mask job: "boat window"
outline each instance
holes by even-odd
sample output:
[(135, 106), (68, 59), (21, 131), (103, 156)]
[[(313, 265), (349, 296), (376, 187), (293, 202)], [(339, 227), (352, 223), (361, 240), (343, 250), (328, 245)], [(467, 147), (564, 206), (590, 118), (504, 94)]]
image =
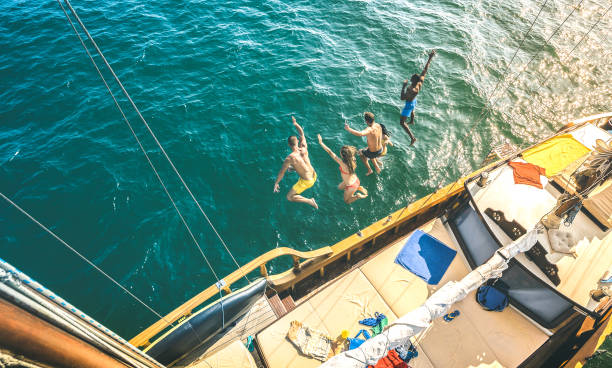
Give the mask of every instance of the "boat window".
[[(514, 306), (546, 328), (553, 328), (566, 318), (572, 313), (573, 304), (547, 285), (541, 280), (527, 271), (517, 262), (512, 260), (501, 278), (504, 283), (508, 285), (511, 302)], [(458, 239), (470, 264), (474, 268), (484, 263), (492, 256), (499, 246), (479, 217), (475, 210), (467, 203), (448, 221)]]

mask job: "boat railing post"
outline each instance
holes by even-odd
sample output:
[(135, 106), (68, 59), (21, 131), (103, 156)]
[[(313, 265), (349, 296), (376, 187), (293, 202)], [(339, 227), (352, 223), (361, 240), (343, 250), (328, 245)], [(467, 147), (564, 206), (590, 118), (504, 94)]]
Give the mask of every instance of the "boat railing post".
[(300, 261), (299, 263), (300, 258), (298, 256), (294, 255), (292, 256), (293, 260), (293, 272), (295, 273), (299, 273), (301, 270)]
[(260, 265), (260, 272), (261, 276), (266, 277), (268, 276), (268, 273), (265, 262), (264, 264)]

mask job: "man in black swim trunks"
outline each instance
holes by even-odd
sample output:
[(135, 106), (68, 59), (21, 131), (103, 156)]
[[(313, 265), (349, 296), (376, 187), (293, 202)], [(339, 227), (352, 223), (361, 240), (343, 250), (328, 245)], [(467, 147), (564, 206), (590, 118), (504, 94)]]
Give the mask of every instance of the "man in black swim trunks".
[(361, 131), (357, 131), (349, 127), (349, 125), (345, 122), (345, 130), (356, 136), (366, 136), (367, 140), (367, 147), (359, 151), (360, 156), (368, 171), (367, 171), (366, 175), (372, 174), (373, 172), (369, 164), (369, 160), (371, 160), (377, 173), (380, 173), (382, 164), (377, 158), (383, 154), (383, 130), (380, 124), (376, 123), (374, 120), (374, 114), (370, 112), (364, 112), (364, 118), (367, 128)]

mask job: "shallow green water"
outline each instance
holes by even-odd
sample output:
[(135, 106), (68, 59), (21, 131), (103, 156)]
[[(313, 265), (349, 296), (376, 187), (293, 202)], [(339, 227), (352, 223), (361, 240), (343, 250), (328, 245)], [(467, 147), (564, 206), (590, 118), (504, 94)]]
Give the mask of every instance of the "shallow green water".
[[(475, 122), (543, 1), (386, 1), (95, 1), (73, 0), (77, 10), (240, 264), (279, 245), (305, 250), (332, 244), (478, 166), (493, 145), (508, 140), (522, 147), (557, 129), (565, 119), (611, 110), (610, 20), (607, 1), (549, 1), (506, 75), (510, 85), (502, 83), (494, 96), (492, 113), (460, 141)], [(8, 0), (0, 4), (0, 189), (163, 315), (215, 281), (186, 232), (55, 1), (32, 2)], [(11, 207), (0, 205), (0, 255), (125, 337), (130, 337), (155, 320), (155, 316), (134, 302)], [(354, 128), (362, 126), (362, 112), (371, 111), (390, 129), (395, 146), (389, 150), (382, 175), (365, 177), (362, 165), (357, 172), (371, 196), (346, 207), (336, 186), (340, 180), (337, 167), (315, 141), (319, 132), (334, 151), (344, 144), (363, 146), (364, 142), (341, 129), (346, 118)], [(287, 151), (286, 137), (293, 133), (290, 117), (292, 113), (304, 127), (319, 180), (306, 194), (316, 196), (320, 211), (285, 201), (285, 194), (297, 178), (290, 173), (281, 184), (282, 194), (272, 194), (273, 181)], [(236, 268), (133, 113), (128, 115), (219, 276)], [(401, 81), (422, 68), (428, 49), (438, 49), (419, 100), (414, 131), (419, 140), (413, 148), (398, 125)], [(548, 44), (544, 43), (577, 3), (582, 3)], [(570, 51), (599, 19), (603, 19), (569, 56)], [(277, 263), (270, 272), (282, 270)]]

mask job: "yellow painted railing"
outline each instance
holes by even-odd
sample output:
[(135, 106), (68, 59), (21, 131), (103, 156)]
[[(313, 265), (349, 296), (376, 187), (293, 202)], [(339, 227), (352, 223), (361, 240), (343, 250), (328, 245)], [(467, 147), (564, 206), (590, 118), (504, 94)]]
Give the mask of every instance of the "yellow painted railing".
[[(260, 256), (233, 272), (223, 279), (226, 284), (223, 290), (227, 293), (231, 292), (230, 286), (245, 275), (259, 268), (261, 275), (265, 277), (268, 276), (267, 271), (266, 264), (276, 258), (283, 256), (292, 256), (294, 265), (293, 270), (299, 270), (300, 266), (300, 259), (309, 260), (327, 257), (333, 253), (331, 247), (323, 247), (316, 250), (305, 252), (298, 251), (294, 249), (285, 247), (280, 247), (267, 252)], [(130, 340), (130, 343), (135, 346), (145, 346), (149, 344), (149, 339), (157, 334), (181, 318), (190, 315), (193, 310), (211, 298), (219, 294), (219, 290), (216, 285), (212, 285), (195, 296), (174, 310)]]

